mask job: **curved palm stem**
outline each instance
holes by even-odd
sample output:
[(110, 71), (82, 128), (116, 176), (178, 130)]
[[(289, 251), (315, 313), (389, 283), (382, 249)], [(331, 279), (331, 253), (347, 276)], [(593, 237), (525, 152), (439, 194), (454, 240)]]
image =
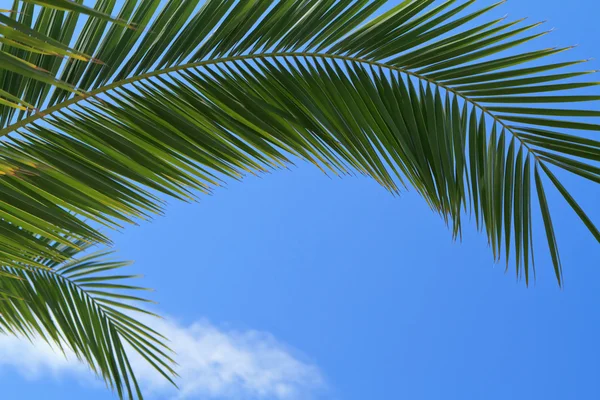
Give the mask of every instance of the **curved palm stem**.
[(149, 72), (117, 81), (84, 94), (73, 97), (63, 102), (36, 113), (5, 128), (0, 131), (0, 137), (4, 136), (41, 118), (42, 119), (50, 114), (61, 110), (86, 99), (132, 83), (158, 76), (188, 69), (236, 61), (282, 57), (303, 57), (350, 61), (399, 72), (432, 84), (456, 95), (480, 110), (509, 132), (533, 155), (535, 159), (539, 160), (534, 150), (527, 145), (513, 129), (483, 105), (454, 89), (448, 86), (410, 70), (380, 62), (357, 57), (323, 53), (305, 52), (275, 52), (273, 53), (251, 54), (219, 58), (174, 66)]

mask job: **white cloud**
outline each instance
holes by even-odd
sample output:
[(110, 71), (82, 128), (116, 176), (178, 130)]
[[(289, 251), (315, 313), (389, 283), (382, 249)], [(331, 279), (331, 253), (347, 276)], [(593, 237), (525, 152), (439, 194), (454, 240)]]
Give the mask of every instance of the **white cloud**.
[[(219, 329), (205, 320), (189, 326), (182, 326), (171, 320), (153, 321), (152, 326), (171, 340), (170, 347), (177, 353), (176, 360), (180, 366), (176, 369), (180, 376), (177, 381), (180, 391), (175, 389), (140, 358), (132, 356), (132, 363), (142, 386), (148, 397), (178, 399), (218, 398), (223, 399), (258, 399), (291, 400), (312, 398), (326, 386), (318, 368), (312, 364), (301, 360), (289, 349), (267, 333), (249, 330), (245, 331), (235, 331)], [(91, 372), (70, 353), (66, 359), (61, 352), (52, 348), (42, 340), (29, 341), (9, 336), (0, 335), (0, 371), (10, 368), (19, 372), (27, 379), (40, 379), (47, 376), (76, 378), (80, 381), (91, 382)]]
[(58, 349), (49, 345), (41, 339), (35, 339), (31, 342), (24, 338), (18, 338), (14, 336), (0, 334), (0, 366), (3, 370), (9, 368), (15, 369), (25, 378), (29, 380), (39, 379), (47, 375), (55, 377), (61, 376), (66, 372), (70, 374), (85, 376), (90, 374), (89, 369), (86, 365), (79, 363), (74, 355), (70, 351), (66, 356)]

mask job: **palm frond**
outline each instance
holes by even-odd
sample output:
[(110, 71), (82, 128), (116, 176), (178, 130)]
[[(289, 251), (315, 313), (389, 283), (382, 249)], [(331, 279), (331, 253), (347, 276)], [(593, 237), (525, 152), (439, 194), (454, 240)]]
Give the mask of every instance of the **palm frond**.
[(514, 260), (516, 275), (529, 283), (534, 270), (532, 202), (537, 198), (558, 282), (562, 285), (562, 269), (543, 178), (544, 174), (596, 238), (600, 240), (596, 226), (552, 171), (563, 170), (600, 183), (600, 143), (588, 134), (600, 130), (598, 109), (581, 108), (600, 99), (600, 95), (588, 94), (599, 84), (587, 79), (594, 71), (577, 69), (587, 60), (553, 62), (549, 59), (571, 47), (521, 51), (522, 45), (547, 34), (534, 24), (494, 17), (500, 2), (484, 8), (473, 8), (474, 1), (407, 0), (382, 13), (385, 0), (294, 0), (124, 1), (119, 10), (113, 1), (98, 1), (92, 11), (73, 1), (46, 0), (42, 8), (15, 1), (14, 12), (0, 19), (0, 24), (21, 34), (0, 42), (0, 55), (23, 68), (0, 66), (0, 162), (1, 218), (0, 261), (15, 270), (39, 255), (64, 262), (44, 238), (72, 247), (79, 243), (110, 242), (97, 228), (102, 225), (114, 228), (148, 218), (161, 210), (162, 195), (187, 200), (245, 174), (280, 168), (297, 158), (309, 161), (328, 173), (343, 174), (357, 172), (370, 176), (394, 193), (412, 186), (448, 224), (455, 238), (461, 234), (465, 213), (472, 213), (478, 227), (486, 232), (495, 259)]
[[(127, 356), (125, 343), (163, 372), (166, 378), (172, 381), (174, 375), (172, 355), (163, 343), (164, 337), (147, 326), (137, 321), (132, 314), (153, 314), (135, 305), (151, 302), (144, 298), (128, 293), (148, 290), (128, 284), (128, 280), (137, 276), (117, 274), (130, 263), (113, 261), (107, 257), (110, 252), (98, 252), (79, 257), (63, 264), (37, 259), (47, 268), (2, 268), (0, 278), (0, 332), (4, 334), (17, 334), (31, 339), (38, 336), (60, 351), (72, 350), (78, 359), (85, 362), (121, 397), (141, 396), (140, 389)], [(51, 247), (71, 258), (77, 254), (78, 250), (54, 243)]]

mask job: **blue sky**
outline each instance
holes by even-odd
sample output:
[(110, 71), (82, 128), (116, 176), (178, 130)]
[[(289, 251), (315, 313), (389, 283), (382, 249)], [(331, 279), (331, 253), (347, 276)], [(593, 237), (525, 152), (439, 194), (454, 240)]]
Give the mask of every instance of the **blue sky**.
[[(156, 288), (157, 311), (169, 317), (160, 327), (172, 335), (181, 356), (186, 399), (282, 399), (292, 392), (299, 398), (356, 399), (600, 399), (600, 343), (600, 295), (600, 247), (555, 190), (548, 190), (565, 270), (565, 289), (558, 290), (541, 230), (536, 237), (537, 282), (529, 288), (515, 280), (514, 271), (504, 272), (504, 265), (495, 265), (484, 237), (471, 226), (465, 229), (462, 243), (452, 243), (450, 231), (414, 192), (395, 198), (367, 178), (330, 179), (308, 164), (298, 164), (289, 172), (278, 172), (233, 183), (197, 204), (170, 203), (166, 216), (114, 236), (119, 258), (136, 260), (132, 270), (145, 274), (144, 285)], [(114, 397), (84, 369), (44, 349), (10, 339), (0, 339), (0, 386), (6, 399), (109, 399)], [(528, 49), (579, 44), (567, 58), (600, 57), (598, 14), (600, 7), (594, 0), (578, 0), (568, 7), (560, 0), (510, 1), (495, 13), (546, 21), (558, 31), (535, 42)], [(600, 187), (565, 176), (565, 181), (593, 220), (600, 224)], [(142, 370), (143, 381), (153, 398), (170, 398), (175, 395)], [(541, 227), (541, 217), (536, 213), (535, 225)], [(598, 60), (589, 68), (600, 68)]]

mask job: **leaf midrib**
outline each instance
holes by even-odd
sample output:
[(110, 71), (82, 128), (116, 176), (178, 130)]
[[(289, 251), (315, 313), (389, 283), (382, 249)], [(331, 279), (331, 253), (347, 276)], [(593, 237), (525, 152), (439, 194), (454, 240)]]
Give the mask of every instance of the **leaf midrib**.
[(488, 115), (514, 137), (538, 160), (534, 150), (529, 147), (517, 133), (500, 118), (481, 104), (449, 86), (433, 80), (425, 76), (401, 67), (394, 66), (381, 62), (356, 57), (324, 53), (300, 52), (275, 52), (271, 53), (249, 54), (200, 61), (157, 70), (120, 80), (75, 97), (36, 113), (5, 128), (0, 130), (0, 138), (9, 134), (37, 120), (82, 101), (128, 84), (148, 79), (152, 77), (188, 69), (217, 64), (245, 60), (285, 57), (317, 58), (349, 61), (369, 65), (403, 73), (436, 86), (456, 95)]

